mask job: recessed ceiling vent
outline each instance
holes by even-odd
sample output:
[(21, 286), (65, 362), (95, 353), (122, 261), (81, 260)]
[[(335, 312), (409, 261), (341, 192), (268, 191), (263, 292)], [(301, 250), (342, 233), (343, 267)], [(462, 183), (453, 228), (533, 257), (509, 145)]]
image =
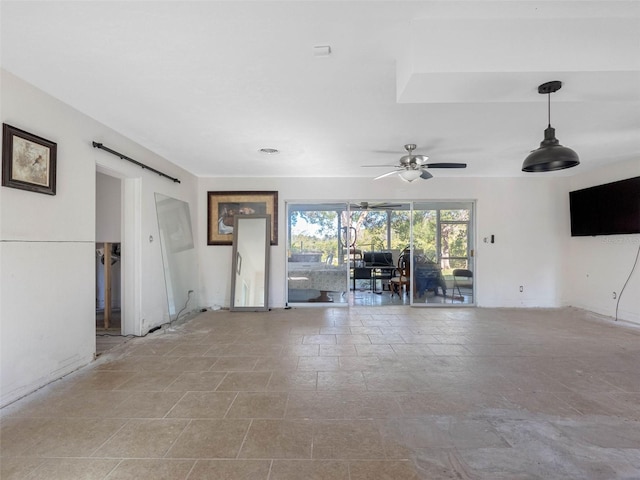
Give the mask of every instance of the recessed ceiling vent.
[(319, 57), (325, 57), (330, 56), (331, 52), (331, 47), (328, 45), (323, 45), (321, 46), (314, 46), (313, 48), (313, 52), (314, 56)]

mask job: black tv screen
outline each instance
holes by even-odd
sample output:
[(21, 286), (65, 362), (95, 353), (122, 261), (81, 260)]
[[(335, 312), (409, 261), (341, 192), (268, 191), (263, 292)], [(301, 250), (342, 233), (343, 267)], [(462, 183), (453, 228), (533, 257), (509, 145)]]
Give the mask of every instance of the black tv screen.
[(586, 236), (640, 233), (640, 176), (619, 181), (570, 192), (571, 236)]

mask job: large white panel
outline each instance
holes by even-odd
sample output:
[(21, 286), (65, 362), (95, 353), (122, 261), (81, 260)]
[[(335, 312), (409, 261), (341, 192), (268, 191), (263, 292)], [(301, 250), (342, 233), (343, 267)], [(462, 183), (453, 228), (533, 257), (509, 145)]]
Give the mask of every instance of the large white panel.
[(1, 379), (2, 405), (18, 398), (53, 380), (58, 378), (91, 361), (95, 352), (94, 244), (90, 242), (4, 242), (0, 243), (0, 278), (2, 287), (0, 307), (1, 353), (2, 374)]

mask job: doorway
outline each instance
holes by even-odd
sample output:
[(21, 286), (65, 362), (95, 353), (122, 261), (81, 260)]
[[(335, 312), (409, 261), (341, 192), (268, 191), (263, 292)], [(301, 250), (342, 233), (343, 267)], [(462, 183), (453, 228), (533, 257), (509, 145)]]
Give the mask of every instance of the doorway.
[(99, 355), (121, 340), (116, 340), (122, 333), (122, 199), (122, 179), (97, 171), (96, 176), (96, 256), (95, 260), (96, 308), (96, 355)]

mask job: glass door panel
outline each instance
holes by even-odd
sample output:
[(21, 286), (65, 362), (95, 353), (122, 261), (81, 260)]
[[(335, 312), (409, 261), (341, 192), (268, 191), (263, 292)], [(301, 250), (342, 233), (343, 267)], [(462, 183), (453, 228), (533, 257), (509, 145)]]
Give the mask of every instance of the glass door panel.
[(473, 258), (472, 253), (473, 231), (473, 202), (427, 202), (414, 204), (413, 223), (413, 304), (471, 304), (475, 303), (473, 283)]
[(356, 305), (361, 292), (373, 293), (379, 295), (389, 295), (390, 290), (389, 281), (394, 274), (401, 251), (409, 245), (410, 239), (410, 203), (397, 203), (370, 201), (350, 205), (350, 210), (348, 219), (350, 231), (353, 239), (350, 250), (350, 288), (354, 293), (354, 297)]
[(347, 211), (347, 205), (343, 203), (334, 204), (287, 204), (287, 211), (287, 258), (287, 303), (306, 303), (310, 302), (331, 303), (347, 303), (344, 293), (348, 291), (348, 262), (345, 263), (345, 253), (351, 240), (348, 227), (344, 229), (342, 212)]

